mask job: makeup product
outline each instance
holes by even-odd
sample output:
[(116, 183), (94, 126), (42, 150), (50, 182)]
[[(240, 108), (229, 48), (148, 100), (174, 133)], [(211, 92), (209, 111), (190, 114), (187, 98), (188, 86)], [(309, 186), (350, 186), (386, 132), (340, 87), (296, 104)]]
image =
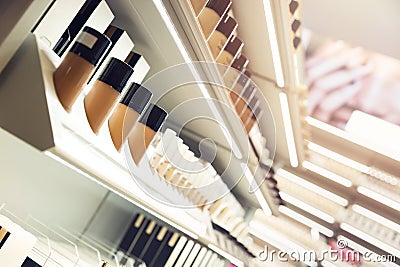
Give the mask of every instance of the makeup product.
[(168, 113), (162, 109), (154, 104), (150, 104), (145, 111), (138, 121), (134, 126), (128, 137), (128, 141), (131, 154), (132, 158), (137, 166), (144, 155), (150, 143), (166, 118)]
[(95, 82), (91, 90), (84, 98), (84, 107), (89, 124), (93, 132), (97, 134), (113, 108), (126, 84), (133, 72), (133, 69), (127, 64), (115, 58), (111, 58), (103, 72)]
[(190, 267), (192, 266), (195, 259), (200, 250), (201, 246), (200, 244), (196, 243), (193, 247), (185, 262), (184, 263), (183, 267)]
[[(255, 122), (260, 119), (263, 113), (262, 109), (259, 107), (255, 109), (254, 114), (252, 114), (245, 124), (245, 128), (247, 133), (250, 133), (251, 131), (254, 127)], [(258, 124), (257, 127), (258, 129)]]
[(191, 4), (193, 8), (195, 15), (196, 16), (198, 16), (202, 10), (205, 6), (207, 2), (207, 0), (191, 0)]
[(235, 104), (235, 108), (238, 115), (240, 116), (244, 108), (248, 103), (248, 101), (256, 91), (256, 89), (254, 86), (250, 85), (243, 91), (243, 94), (239, 98)]
[(30, 252), (37, 242), (37, 238), (17, 224), (12, 221), (6, 217), (0, 214), (0, 260), (1, 266), (21, 266)]
[(178, 140), (176, 137), (176, 132), (168, 128), (162, 135), (160, 142), (157, 145), (153, 154), (153, 155), (150, 160), (150, 164), (154, 169), (158, 168), (159, 164), (160, 164), (166, 160), (167, 155), (170, 155), (177, 152), (173, 144), (177, 141), (178, 142), (182, 142), (183, 144), (183, 140), (179, 138)]
[(146, 220), (144, 215), (142, 214), (136, 214), (130, 226), (127, 230), (119, 246), (119, 249), (123, 251), (127, 252), (132, 242), (138, 234), (144, 224), (145, 220)]
[[(182, 251), (184, 247), (187, 242), (187, 238), (178, 234), (176, 235), (174, 234), (171, 238), (169, 242), (167, 243), (166, 248), (160, 255), (160, 256), (155, 266), (159, 266), (170, 267), (174, 266), (174, 264)], [(173, 250), (170, 249), (173, 248)]]
[(83, 31), (79, 36), (69, 52), (56, 70), (53, 75), (54, 80), (55, 90), (60, 101), (64, 108), (69, 111), (86, 84), (88, 80), (94, 72), (95, 68), (103, 55), (110, 45), (110, 39), (99, 32), (86, 26)]
[(133, 83), (119, 103), (117, 105), (113, 112), (108, 121), (108, 125), (112, 141), (116, 149), (119, 151), (126, 140), (130, 132), (150, 100), (152, 96), (152, 93), (144, 87), (137, 83)]
[(223, 75), (224, 84), (229, 88), (232, 88), (237, 82), (238, 78), (242, 76), (242, 71), (246, 68), (249, 62), (247, 58), (243, 55), (241, 55), (235, 59), (230, 67), (228, 67), (226, 71)]
[(150, 70), (150, 66), (142, 55), (136, 52), (132, 51), (131, 51), (127, 57), (126, 56), (125, 62), (131, 66), (134, 70), (134, 72), (132, 76), (130, 81), (127, 83), (129, 84), (133, 82), (137, 83), (141, 83), (142, 82), (149, 71)]
[(11, 233), (5, 228), (0, 226), (0, 250), (5, 243), (9, 237)]
[(207, 250), (207, 251), (200, 265), (198, 266), (203, 267), (211, 266), (212, 265), (208, 265), (208, 264), (213, 253), (211, 250)]
[(109, 25), (107, 29), (105, 30), (104, 35), (110, 39), (111, 43), (109, 48), (99, 63), (94, 73), (88, 82), (89, 86), (88, 87), (92, 87), (94, 82), (99, 78), (104, 71), (107, 66), (108, 62), (113, 58), (120, 59), (118, 60), (124, 61), (131, 51), (134, 45), (132, 41), (128, 35), (124, 30), (113, 25)]
[[(177, 260), (175, 264), (172, 264), (168, 261), (165, 266), (166, 267), (179, 266), (183, 266), (184, 263), (188, 257), (194, 245), (194, 244), (193, 240), (189, 240), (185, 245)], [(173, 259), (172, 257), (171, 259)]]
[[(59, 40), (63, 34), (75, 17), (75, 15), (79, 13), (84, 4), (87, 5), (84, 0), (77, 0), (73, 1), (67, 0), (56, 0), (51, 6), (39, 23), (33, 31), (34, 34), (46, 43), (49, 47), (53, 48)], [(97, 4), (101, 1), (99, 0)], [(74, 37), (78, 34), (76, 33)]]
[(135, 257), (142, 258), (142, 252), (145, 252), (147, 248), (147, 244), (151, 244), (151, 239), (155, 236), (157, 232), (160, 227), (154, 220), (150, 221), (149, 222), (144, 230), (131, 250), (130, 255), (134, 255)]
[(231, 66), (233, 63), (233, 61), (237, 56), (240, 52), (243, 46), (243, 42), (237, 37), (233, 35), (229, 38), (229, 39), (226, 45), (222, 51), (219, 54), (216, 59), (216, 62), (227, 66)]
[(226, 14), (219, 23), (215, 31), (213, 32), (208, 41), (208, 44), (212, 53), (214, 59), (216, 59), (219, 54), (224, 48), (227, 43), (228, 38), (229, 39), (233, 32), (237, 27), (237, 22), (231, 17), (230, 17)]
[(208, 2), (201, 12), (198, 17), (199, 22), (202, 28), (204, 35), (206, 39), (207, 40), (225, 13), (227, 12), (231, 5), (231, 0), (209, 0)]
[(254, 108), (257, 108), (260, 102), (257, 97), (254, 96), (250, 101), (247, 107), (246, 105), (242, 112), (240, 116), (241, 120), (243, 123), (244, 125), (247, 121), (247, 120), (252, 114), (253, 112), (251, 111), (256, 109)]
[(251, 77), (251, 73), (247, 70), (240, 74), (233, 86), (232, 90), (230, 92), (230, 96), (233, 103), (237, 103), (236, 102), (240, 94), (241, 95), (242, 93), (244, 88), (246, 88), (249, 82), (250, 83), (251, 82), (250, 77)]
[(149, 243), (146, 251), (143, 251), (142, 255), (140, 257), (148, 266), (151, 264), (152, 260), (158, 256), (157, 252), (165, 241), (169, 239), (172, 235), (172, 234), (168, 229), (168, 228), (164, 226), (159, 228), (157, 233), (154, 237)]
[(27, 257), (22, 264), (21, 267), (43, 267), (40, 265), (29, 257)]
[(200, 251), (196, 257), (194, 262), (193, 263), (192, 267), (199, 267), (201, 263), (205, 257), (205, 256), (207, 252), (207, 248), (206, 247), (202, 247), (200, 250)]
[(64, 56), (66, 51), (70, 50), (71, 45), (73, 44), (78, 35), (80, 31), (86, 27), (89, 27), (95, 29), (100, 32), (104, 32), (104, 31), (108, 26), (114, 18), (114, 16), (107, 4), (104, 0), (87, 0), (78, 13), (69, 25), (62, 35), (53, 48), (54, 52), (60, 56), (60, 58)]

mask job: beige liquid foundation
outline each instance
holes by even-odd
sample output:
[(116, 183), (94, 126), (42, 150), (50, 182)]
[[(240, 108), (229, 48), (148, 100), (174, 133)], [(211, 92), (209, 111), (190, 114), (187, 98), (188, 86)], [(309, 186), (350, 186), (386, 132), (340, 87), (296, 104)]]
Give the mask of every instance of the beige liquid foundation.
[(85, 27), (70, 50), (65, 57), (58, 68), (55, 71), (53, 75), (56, 94), (65, 110), (70, 111), (77, 98), (93, 74), (98, 63), (107, 50), (111, 43), (108, 37), (97, 31), (89, 27)]
[(215, 31), (213, 32), (208, 41), (209, 46), (211, 51), (214, 58), (218, 58), (217, 57), (221, 51), (225, 46), (229, 37), (230, 37), (237, 26), (237, 22), (231, 17), (227, 16), (229, 15), (225, 15), (219, 23)]
[(232, 35), (226, 45), (224, 49), (219, 54), (216, 59), (216, 62), (225, 65), (229, 66), (232, 64), (235, 57), (240, 51), (243, 46), (243, 42), (238, 38), (236, 36)]
[(90, 92), (84, 97), (84, 105), (87, 118), (90, 126), (94, 133), (98, 134), (98, 132), (110, 113), (127, 82), (133, 73), (133, 69), (127, 64), (120, 60), (112, 57), (111, 59), (100, 76), (95, 82)]
[(231, 5), (231, 1), (229, 0), (209, 0), (205, 7), (202, 10), (199, 16), (198, 17), (199, 22), (201, 26), (206, 39), (208, 39), (215, 28), (219, 22), (221, 18), (228, 10)]
[(247, 104), (247, 102), (253, 94), (254, 92), (255, 94), (255, 87), (251, 85), (246, 88), (241, 96), (242, 97), (239, 97), (235, 105), (235, 109), (236, 109), (238, 115), (240, 116), (243, 110)]
[(144, 155), (148, 147), (159, 129), (163, 123), (167, 116), (167, 112), (161, 108), (154, 104), (150, 104), (138, 121), (134, 126), (131, 132), (128, 137), (128, 141), (131, 154), (132, 158), (137, 166)]
[(207, 0), (191, 0), (191, 3), (196, 16), (198, 16), (202, 9), (203, 9), (207, 2)]
[(121, 100), (117, 105), (115, 109), (110, 117), (108, 121), (109, 130), (113, 144), (118, 151), (120, 151), (130, 132), (152, 96), (152, 94), (149, 90), (137, 83), (133, 83), (129, 89)]

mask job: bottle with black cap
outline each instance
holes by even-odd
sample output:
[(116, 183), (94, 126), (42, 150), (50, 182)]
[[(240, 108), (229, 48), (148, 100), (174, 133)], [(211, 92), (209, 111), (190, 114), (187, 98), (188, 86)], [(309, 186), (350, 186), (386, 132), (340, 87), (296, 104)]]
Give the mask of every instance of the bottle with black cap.
[(243, 74), (243, 70), (245, 69), (249, 62), (247, 58), (242, 54), (240, 56), (235, 58), (235, 59), (231, 65), (225, 72), (223, 77), (225, 85), (229, 88), (231, 88), (235, 85), (238, 80), (238, 78), (242, 76)]
[(215, 31), (213, 32), (208, 41), (209, 46), (215, 60), (221, 51), (225, 46), (229, 37), (230, 37), (237, 26), (237, 22), (231, 17), (226, 14), (223, 18), (219, 23)]
[(131, 132), (128, 137), (128, 141), (131, 154), (132, 158), (137, 166), (144, 155), (148, 147), (156, 134), (163, 123), (167, 116), (167, 112), (161, 108), (154, 104), (150, 104), (147, 108), (144, 113), (140, 118), (138, 122), (134, 126)]
[(231, 0), (209, 0), (208, 2), (201, 12), (198, 18), (199, 22), (201, 26), (206, 39), (208, 39), (223, 16), (228, 10), (231, 5)]
[(87, 118), (92, 131), (97, 134), (103, 124), (117, 101), (117, 100), (134, 70), (127, 64), (120, 60), (112, 57), (111, 59), (102, 73), (93, 85), (92, 90), (84, 97), (84, 105)]
[(108, 37), (97, 31), (89, 27), (85, 27), (70, 50), (65, 57), (59, 66), (55, 71), (53, 75), (54, 80), (55, 90), (60, 101), (64, 108), (69, 112), (77, 98), (94, 72), (97, 65), (104, 54), (107, 50), (111, 42)]
[(247, 84), (251, 82), (250, 77), (251, 77), (251, 73), (247, 70), (243, 71), (245, 72), (240, 73), (240, 74), (236, 82), (232, 87), (233, 87), (231, 91), (230, 90), (230, 95), (233, 103), (235, 103), (245, 87), (247, 86)]
[(117, 105), (113, 112), (108, 121), (109, 130), (111, 137), (113, 143), (116, 149), (119, 151), (124, 143), (130, 132), (148, 103), (153, 94), (150, 91), (141, 85), (133, 82), (129, 89), (121, 100)]
[(229, 66), (233, 63), (233, 60), (240, 51), (243, 46), (243, 42), (237, 37), (233, 35), (232, 35), (224, 48), (224, 50), (220, 52), (216, 59), (216, 62), (222, 64)]

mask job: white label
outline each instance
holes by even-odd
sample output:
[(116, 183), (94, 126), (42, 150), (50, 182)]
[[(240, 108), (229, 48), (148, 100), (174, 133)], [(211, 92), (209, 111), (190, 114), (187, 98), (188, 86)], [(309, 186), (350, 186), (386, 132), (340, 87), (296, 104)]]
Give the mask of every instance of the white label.
[(98, 38), (91, 34), (86, 32), (81, 32), (81, 34), (77, 37), (76, 42), (78, 42), (86, 46), (91, 49), (92, 49), (94, 45), (98, 39)]

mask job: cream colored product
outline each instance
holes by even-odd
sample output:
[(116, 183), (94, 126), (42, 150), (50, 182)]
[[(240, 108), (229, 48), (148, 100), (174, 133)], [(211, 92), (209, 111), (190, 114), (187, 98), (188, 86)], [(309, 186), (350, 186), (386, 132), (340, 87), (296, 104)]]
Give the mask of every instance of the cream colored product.
[(257, 108), (259, 104), (259, 100), (255, 97), (253, 97), (253, 98), (250, 102), (248, 106), (245, 107), (240, 116), (240, 118), (243, 124), (245, 125), (248, 119), (253, 113), (252, 111), (256, 109), (254, 108)]
[(117, 101), (119, 96), (133, 72), (133, 69), (127, 64), (115, 58), (111, 58), (110, 62), (107, 65), (100, 77), (95, 82), (91, 90), (84, 99), (84, 105), (87, 118), (92, 131), (97, 134), (109, 115)]
[[(172, 145), (174, 141), (175, 139), (176, 141), (176, 134), (173, 130), (169, 129), (165, 129), (167, 130), (162, 134), (160, 140), (156, 146), (154, 153), (150, 161), (150, 165), (154, 168), (158, 168), (156, 167), (161, 163), (164, 158), (164, 154), (169, 155), (173, 153), (168, 151), (170, 150), (175, 151), (175, 149)], [(180, 139), (182, 142), (184, 141)]]
[(235, 59), (232, 64), (226, 71), (227, 72), (223, 73), (223, 78), (225, 86), (229, 88), (232, 88), (237, 82), (242, 75), (242, 71), (245, 69), (249, 62), (247, 58), (243, 55), (241, 55)]
[(152, 96), (152, 94), (149, 90), (137, 83), (133, 83), (128, 90), (116, 107), (108, 121), (108, 125), (111, 138), (114, 145), (117, 150), (120, 151), (130, 132)]
[(251, 85), (246, 88), (241, 96), (240, 96), (235, 104), (235, 108), (238, 115), (240, 116), (243, 110), (247, 104), (252, 95), (255, 93), (256, 89), (254, 86)]
[(79, 95), (82, 91), (94, 71), (96, 66), (108, 48), (111, 42), (108, 38), (99, 32), (86, 26), (83, 31), (79, 36), (69, 52), (56, 70), (53, 75), (55, 88), (56, 93), (61, 103), (66, 110), (69, 111)]
[(228, 16), (229, 15), (225, 15), (219, 23), (215, 31), (213, 32), (208, 41), (208, 44), (213, 56), (215, 60), (219, 54), (224, 48), (229, 38), (237, 27), (237, 23), (233, 18)]
[(205, 6), (207, 2), (207, 0), (191, 0), (191, 3), (195, 14), (197, 17)]
[(209, 0), (205, 7), (202, 10), (198, 17), (199, 22), (203, 31), (205, 37), (207, 41), (211, 34), (214, 30), (225, 13), (227, 12), (231, 5), (231, 0)]
[(134, 126), (128, 137), (128, 140), (130, 151), (132, 158), (137, 166), (144, 155), (148, 147), (167, 116), (167, 112), (154, 104), (150, 104), (147, 108), (144, 113), (140, 118), (138, 122)]
[(243, 72), (240, 72), (240, 74), (238, 78), (232, 87), (230, 92), (230, 96), (233, 103), (237, 103), (236, 102), (239, 96), (247, 86), (247, 84), (251, 82), (250, 77), (251, 77), (251, 73), (247, 70)]
[(229, 38), (229, 39), (225, 47), (224, 48), (219, 54), (216, 59), (216, 62), (227, 66), (231, 66), (235, 57), (239, 54), (243, 46), (243, 42), (237, 37), (233, 35)]
[(261, 116), (262, 112), (261, 108), (257, 108), (254, 113), (254, 116), (253, 114), (245, 125), (246, 132), (249, 134), (255, 124), (255, 123)]

